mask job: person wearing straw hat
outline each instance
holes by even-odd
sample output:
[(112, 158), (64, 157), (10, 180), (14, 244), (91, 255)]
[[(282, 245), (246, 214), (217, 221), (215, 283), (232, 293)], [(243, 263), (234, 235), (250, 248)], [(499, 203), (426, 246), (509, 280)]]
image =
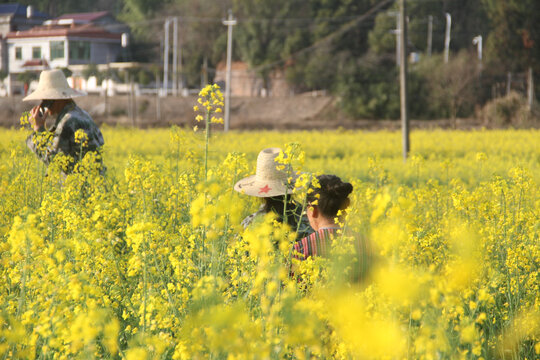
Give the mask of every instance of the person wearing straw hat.
[(293, 230), (297, 231), (297, 238), (300, 239), (308, 235), (313, 232), (306, 217), (301, 213), (303, 208), (292, 199), (293, 186), (288, 184), (288, 176), (286, 172), (277, 168), (276, 158), (281, 152), (281, 148), (268, 148), (261, 151), (258, 156), (257, 161), (256, 174), (240, 180), (234, 185), (234, 190), (247, 195), (261, 198), (263, 203), (258, 211), (248, 216), (241, 222), (245, 229), (258, 218), (263, 215), (270, 212), (275, 213), (278, 221), (283, 222), (283, 218), (285, 213), (286, 221)]
[[(69, 85), (63, 71), (56, 69), (54, 70), (45, 70), (41, 72), (39, 82), (36, 90), (24, 98), (23, 101), (41, 100), (41, 104), (33, 107), (30, 112), (29, 119), (34, 131), (26, 140), (27, 146), (47, 165), (51, 162), (55, 155), (61, 153), (71, 158), (71, 163), (65, 172), (72, 171), (76, 160), (82, 158), (88, 151), (99, 151), (104, 142), (102, 134), (90, 115), (75, 104), (73, 98), (86, 95), (86, 93), (72, 89)], [(55, 117), (55, 122), (50, 128), (46, 129), (46, 122), (49, 117)], [(40, 140), (48, 137), (39, 135), (49, 135), (50, 140), (43, 146)], [(80, 136), (80, 130), (85, 131), (80, 138), (75, 138)]]

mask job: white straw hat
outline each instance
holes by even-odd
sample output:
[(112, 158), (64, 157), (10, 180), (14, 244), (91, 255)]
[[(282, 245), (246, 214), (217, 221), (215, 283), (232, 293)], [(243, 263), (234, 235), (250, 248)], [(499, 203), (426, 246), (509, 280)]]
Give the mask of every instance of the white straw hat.
[(267, 148), (260, 152), (257, 159), (257, 163), (256, 174), (245, 178), (237, 182), (234, 187), (234, 190), (251, 196), (262, 197), (270, 197), (288, 194), (292, 193), (292, 187), (287, 187), (288, 177), (286, 172), (282, 170), (278, 170), (279, 163), (275, 163), (275, 159), (282, 150), (279, 148)]
[(84, 92), (72, 89), (69, 85), (63, 72), (59, 68), (54, 70), (45, 70), (41, 72), (39, 82), (36, 90), (24, 98), (23, 101), (36, 100), (46, 100), (69, 99), (80, 96), (87, 95)]

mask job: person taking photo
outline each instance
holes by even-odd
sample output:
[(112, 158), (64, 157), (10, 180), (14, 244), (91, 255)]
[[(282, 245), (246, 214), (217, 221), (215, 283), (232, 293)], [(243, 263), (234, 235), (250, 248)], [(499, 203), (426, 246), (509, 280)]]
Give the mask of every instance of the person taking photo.
[[(73, 171), (75, 163), (90, 151), (99, 152), (104, 143), (102, 133), (89, 114), (77, 106), (73, 98), (86, 95), (84, 92), (78, 91), (70, 87), (64, 74), (60, 69), (42, 71), (36, 90), (24, 98), (23, 101), (41, 100), (40, 104), (33, 107), (30, 112), (29, 121), (34, 131), (26, 140), (27, 146), (48, 166), (57, 154), (63, 154), (69, 157), (69, 165), (63, 171), (68, 174)], [(46, 123), (49, 118), (54, 118), (54, 124), (47, 129)], [(101, 173), (105, 169), (101, 165)], [(97, 159), (101, 163), (101, 158)]]

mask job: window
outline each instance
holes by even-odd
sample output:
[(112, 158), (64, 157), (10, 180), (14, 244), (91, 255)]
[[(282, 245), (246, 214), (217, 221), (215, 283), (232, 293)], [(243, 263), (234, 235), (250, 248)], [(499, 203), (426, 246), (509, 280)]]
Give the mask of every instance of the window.
[(39, 47), (32, 47), (32, 59), (41, 59), (41, 47), (37, 46)]
[(50, 44), (50, 56), (51, 60), (58, 59), (63, 59), (64, 57), (64, 41), (51, 41)]
[(72, 60), (90, 60), (90, 42), (84, 41), (70, 41), (69, 44), (69, 58)]
[(18, 60), (22, 60), (22, 48), (20, 47), (15, 47), (15, 59)]

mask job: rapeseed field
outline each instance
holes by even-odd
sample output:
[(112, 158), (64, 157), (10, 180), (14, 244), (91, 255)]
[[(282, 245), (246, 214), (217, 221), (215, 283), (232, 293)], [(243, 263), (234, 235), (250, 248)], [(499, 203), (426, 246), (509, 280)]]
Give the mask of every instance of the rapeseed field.
[[(46, 168), (23, 144), (28, 131), (0, 129), (0, 359), (207, 359), (494, 359), (538, 359), (540, 355), (540, 197), (540, 133), (536, 130), (458, 131), (413, 131), (411, 154), (406, 164), (401, 157), (400, 133), (337, 130), (318, 132), (221, 132), (208, 130), (218, 120), (203, 111), (201, 129), (103, 129), (106, 144), (102, 155), (107, 172), (101, 176), (91, 155), (85, 156), (74, 173), (64, 177), (59, 160)], [(335, 240), (331, 257), (295, 262), (297, 277), (290, 277), (292, 232), (270, 218), (244, 231), (241, 219), (258, 209), (258, 200), (232, 191), (236, 180), (254, 173), (257, 154), (266, 147), (282, 147), (286, 164), (303, 174), (296, 183), (295, 198), (302, 203), (309, 174), (332, 173), (355, 185), (342, 234)], [(365, 238), (369, 264), (359, 277), (350, 276), (357, 260), (349, 255), (354, 236)]]

